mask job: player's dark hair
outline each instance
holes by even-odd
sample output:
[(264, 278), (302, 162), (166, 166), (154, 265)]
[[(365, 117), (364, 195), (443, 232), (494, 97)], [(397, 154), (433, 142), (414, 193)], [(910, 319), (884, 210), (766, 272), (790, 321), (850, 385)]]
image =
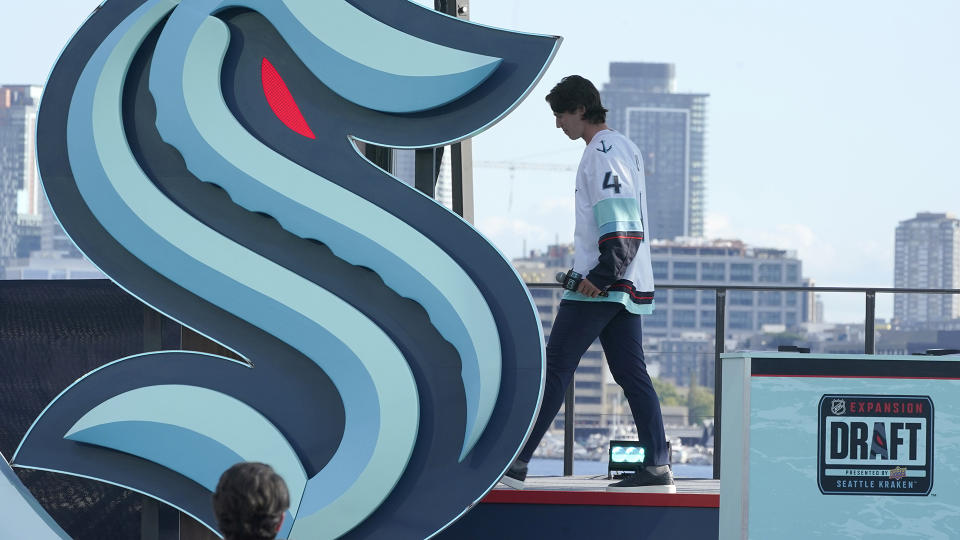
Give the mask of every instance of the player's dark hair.
[(555, 113), (575, 113), (580, 106), (584, 107), (583, 119), (593, 124), (600, 124), (605, 122), (607, 109), (602, 106), (599, 93), (595, 86), (587, 79), (577, 75), (570, 75), (562, 79), (548, 94), (545, 98)]
[(289, 508), (289, 494), (284, 480), (268, 465), (261, 463), (246, 462), (236, 464), (223, 473), (213, 496), (214, 511), (220, 529), (226, 540), (274, 540), (284, 512)]

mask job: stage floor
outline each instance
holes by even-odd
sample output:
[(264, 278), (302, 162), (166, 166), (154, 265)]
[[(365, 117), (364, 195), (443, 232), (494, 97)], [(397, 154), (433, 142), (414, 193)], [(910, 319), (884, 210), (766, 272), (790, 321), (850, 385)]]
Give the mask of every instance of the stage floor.
[[(598, 476), (532, 476), (527, 478), (523, 491), (541, 490), (560, 491), (590, 491), (605, 492), (607, 486), (615, 481), (606, 477), (606, 475)], [(719, 495), (720, 481), (713, 479), (691, 479), (675, 478), (677, 494), (706, 494)], [(498, 484), (493, 491), (517, 491), (507, 487), (502, 484)]]
[(606, 487), (615, 480), (607, 479), (606, 475), (599, 476), (570, 476), (528, 477), (523, 490), (514, 490), (500, 483), (483, 499), (483, 503), (539, 504), (622, 506), (650, 506), (704, 508), (719, 508), (720, 480), (708, 479), (675, 479), (677, 494), (656, 494), (606, 491)]
[(720, 481), (711, 479), (676, 479), (677, 494), (663, 494), (607, 492), (606, 487), (614, 481), (601, 476), (558, 476), (528, 477), (523, 490), (514, 490), (500, 484), (449, 529), (436, 537), (440, 540), (467, 540), (496, 538), (511, 539), (549, 538), (553, 540), (579, 540), (606, 536), (630, 538), (634, 540), (656, 540), (666, 538), (686, 538), (709, 539), (718, 537)]

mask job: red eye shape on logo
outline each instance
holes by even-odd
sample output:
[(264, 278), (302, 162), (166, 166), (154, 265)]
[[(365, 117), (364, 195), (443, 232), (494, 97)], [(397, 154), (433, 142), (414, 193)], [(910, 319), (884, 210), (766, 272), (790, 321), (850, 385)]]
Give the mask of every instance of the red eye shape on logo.
[(261, 68), (261, 76), (264, 93), (270, 107), (276, 116), (288, 127), (297, 133), (311, 139), (317, 138), (307, 123), (286, 84), (280, 75), (268, 59), (263, 58)]

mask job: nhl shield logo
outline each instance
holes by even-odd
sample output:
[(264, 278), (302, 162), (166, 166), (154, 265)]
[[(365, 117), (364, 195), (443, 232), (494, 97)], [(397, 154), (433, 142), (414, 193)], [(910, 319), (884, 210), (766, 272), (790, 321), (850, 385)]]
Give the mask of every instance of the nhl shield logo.
[(836, 415), (841, 415), (845, 413), (845, 400), (841, 399), (833, 399), (831, 403), (831, 412)]

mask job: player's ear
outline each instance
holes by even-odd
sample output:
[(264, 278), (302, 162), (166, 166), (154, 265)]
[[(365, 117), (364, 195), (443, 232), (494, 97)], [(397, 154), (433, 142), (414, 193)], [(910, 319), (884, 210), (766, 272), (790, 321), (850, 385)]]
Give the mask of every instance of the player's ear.
[(584, 119), (584, 117), (586, 110), (585, 106), (581, 105), (576, 108), (576, 112), (580, 118), (580, 119)]

